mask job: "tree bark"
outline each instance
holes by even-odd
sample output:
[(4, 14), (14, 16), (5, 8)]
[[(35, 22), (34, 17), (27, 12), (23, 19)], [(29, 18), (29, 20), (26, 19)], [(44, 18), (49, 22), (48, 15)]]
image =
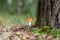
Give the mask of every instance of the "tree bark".
[[(36, 26), (41, 27), (45, 25), (48, 25), (49, 19), (51, 17), (49, 17), (51, 14), (51, 6), (50, 8), (51, 3), (50, 0), (39, 0), (38, 4), (37, 15), (37, 19), (35, 25)], [(49, 16), (49, 14), (50, 14), (50, 15)]]
[(11, 14), (12, 6), (11, 8), (12, 2), (12, 0), (7, 0), (7, 3), (8, 13)]
[(21, 13), (22, 9), (22, 4), (23, 6), (22, 0), (17, 0), (17, 7), (16, 11), (17, 9), (17, 14)]
[(43, 9), (42, 11), (43, 7), (43, 4), (42, 6), (43, 0), (39, 0), (38, 4), (37, 15), (37, 20), (35, 26), (40, 27), (42, 26), (42, 20), (41, 20), (43, 17), (43, 11), (42, 13)]
[(55, 28), (58, 26), (59, 22), (59, 17), (58, 19), (59, 11), (59, 7), (60, 3), (59, 5), (60, 0), (39, 0), (38, 4), (37, 15), (37, 19), (35, 25), (35, 26), (40, 27), (47, 26), (45, 25), (50, 26), (52, 27)]
[(58, 24), (58, 18), (59, 6), (59, 0), (52, 0), (51, 3), (51, 14), (52, 12), (51, 17), (51, 26), (54, 28), (56, 28)]

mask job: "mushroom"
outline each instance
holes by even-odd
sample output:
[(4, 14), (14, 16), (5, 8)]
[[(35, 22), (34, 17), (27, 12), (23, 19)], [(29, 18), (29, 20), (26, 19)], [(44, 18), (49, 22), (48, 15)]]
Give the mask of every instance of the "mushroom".
[(27, 19), (29, 27), (30, 26), (32, 25), (32, 19), (33, 21), (32, 17), (28, 17)]

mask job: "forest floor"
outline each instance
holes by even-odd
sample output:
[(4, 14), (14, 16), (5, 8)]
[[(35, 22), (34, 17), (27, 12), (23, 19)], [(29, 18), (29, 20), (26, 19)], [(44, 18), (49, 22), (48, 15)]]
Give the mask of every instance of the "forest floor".
[[(47, 33), (42, 33), (42, 35), (38, 33), (39, 30), (40, 32), (41, 33), (40, 29), (38, 30), (39, 29), (35, 29), (33, 30), (37, 32), (30, 32), (32, 31), (30, 29), (32, 28), (29, 26), (28, 25), (28, 21), (26, 20), (29, 15), (30, 16), (29, 14), (28, 16), (26, 15), (22, 14), (24, 15), (16, 15), (2, 14), (1, 12), (0, 17), (0, 40), (60, 40), (60, 36), (54, 37), (53, 35), (45, 34)], [(36, 19), (35, 17), (31, 17), (33, 18), (32, 24), (34, 24)], [(60, 35), (60, 29), (58, 30), (59, 32)], [(56, 34), (54, 33), (58, 31), (56, 31), (52, 34)], [(33, 16), (33, 15), (32, 14), (32, 16)], [(20, 24), (21, 24), (21, 25), (20, 26)], [(23, 24), (23, 25), (22, 26), (22, 24)]]
[(60, 40), (60, 36), (56, 37), (53, 37), (53, 35), (45, 34), (41, 35), (37, 33), (32, 34), (30, 30), (31, 27), (26, 25), (26, 26), (15, 24), (14, 23), (11, 27), (5, 28), (1, 28), (0, 31), (0, 40)]

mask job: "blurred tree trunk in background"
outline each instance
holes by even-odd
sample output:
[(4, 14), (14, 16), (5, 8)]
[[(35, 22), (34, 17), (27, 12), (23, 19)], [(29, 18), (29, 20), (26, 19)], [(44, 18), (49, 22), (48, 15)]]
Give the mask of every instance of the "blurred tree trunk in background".
[(17, 14), (21, 13), (22, 9), (23, 2), (22, 1), (24, 0), (17, 0), (17, 7), (16, 11), (17, 9)]
[(37, 15), (37, 19), (35, 25), (35, 26), (40, 27), (48, 25), (47, 26), (49, 25), (54, 28), (56, 28), (56, 25), (57, 27), (59, 23), (58, 19), (59, 7), (60, 3), (59, 5), (60, 0), (39, 0), (38, 4)]
[(8, 13), (10, 14), (12, 10), (12, 0), (7, 0), (7, 1)]

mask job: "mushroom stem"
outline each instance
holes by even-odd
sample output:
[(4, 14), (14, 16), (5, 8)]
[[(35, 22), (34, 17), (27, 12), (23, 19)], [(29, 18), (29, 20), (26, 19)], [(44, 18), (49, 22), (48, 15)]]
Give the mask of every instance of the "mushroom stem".
[(32, 24), (30, 20), (28, 25), (31, 26)]

